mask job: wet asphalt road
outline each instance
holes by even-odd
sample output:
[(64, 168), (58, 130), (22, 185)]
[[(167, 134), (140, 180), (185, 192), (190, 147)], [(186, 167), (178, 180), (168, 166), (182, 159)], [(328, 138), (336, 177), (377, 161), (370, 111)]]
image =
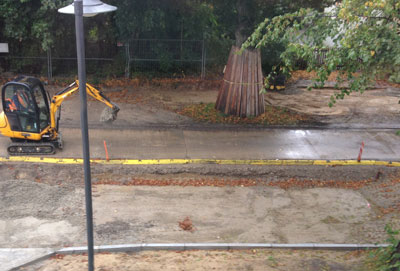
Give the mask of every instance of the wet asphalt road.
[[(395, 130), (354, 130), (350, 129), (332, 130), (275, 129), (261, 130), (212, 130), (204, 131), (185, 129), (158, 129), (132, 130), (90, 129), (90, 146), (91, 158), (98, 159), (105, 159), (104, 141), (106, 142), (110, 159), (325, 159), (357, 159), (362, 141), (365, 145), (361, 159), (374, 160), (400, 161), (400, 137), (395, 134)], [(73, 128), (64, 128), (62, 132), (64, 141), (64, 149), (58, 152), (53, 157), (72, 158), (78, 158), (82, 156), (81, 137), (81, 129)], [(6, 148), (10, 141), (7, 137), (0, 137), (0, 157), (7, 157)]]

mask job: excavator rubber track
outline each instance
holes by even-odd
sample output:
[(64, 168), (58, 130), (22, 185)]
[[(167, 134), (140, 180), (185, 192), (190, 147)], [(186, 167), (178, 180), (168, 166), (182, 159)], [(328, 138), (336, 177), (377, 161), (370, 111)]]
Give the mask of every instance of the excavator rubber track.
[(56, 147), (53, 143), (47, 142), (33, 142), (31, 143), (13, 143), (8, 146), (7, 150), (9, 155), (13, 156), (34, 155), (51, 155), (55, 153), (56, 151)]

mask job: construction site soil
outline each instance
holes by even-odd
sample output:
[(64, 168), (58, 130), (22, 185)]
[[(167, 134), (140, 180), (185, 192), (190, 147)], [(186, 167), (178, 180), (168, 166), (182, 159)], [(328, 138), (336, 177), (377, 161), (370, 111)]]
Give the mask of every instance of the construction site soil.
[[(282, 271), (293, 270), (316, 271), (326, 270), (333, 271), (368, 271), (368, 264), (364, 264), (367, 258), (368, 253), (358, 251), (354, 252), (322, 251), (280, 250), (259, 250), (221, 251), (166, 251), (130, 253), (96, 254), (95, 257), (96, 270), (106, 271), (151, 270), (193, 270), (197, 271), (204, 270), (256, 271)], [(31, 267), (20, 269), (26, 271), (48, 271), (87, 270), (87, 256), (77, 255), (67, 256), (57, 255), (56, 257)]]
[[(306, 87), (312, 85), (312, 81), (295, 75), (298, 80), (292, 80), (283, 91), (268, 91), (265, 95), (266, 104), (285, 109), (298, 114), (303, 114), (308, 121), (302, 121), (300, 125), (307, 126), (358, 128), (400, 128), (398, 117), (400, 110), (399, 100), (400, 96), (400, 86), (383, 82), (377, 83), (363, 93), (353, 93), (342, 100), (338, 100), (334, 107), (329, 107), (329, 98), (338, 91), (333, 88), (334, 82), (327, 82), (325, 88), (308, 91)], [(98, 85), (114, 102), (120, 105), (123, 122), (116, 120), (114, 127), (182, 126), (198, 126), (199, 122), (178, 113), (184, 108), (191, 105), (215, 103), (222, 80), (201, 80), (194, 78), (185, 79), (162, 79), (149, 82), (136, 79), (128, 80), (117, 80)], [(63, 105), (65, 119), (61, 120), (65, 127), (73, 124), (75, 119), (79, 119), (79, 109), (78, 94), (68, 99)], [(89, 123), (94, 124), (90, 117), (94, 115), (93, 120), (98, 121), (98, 117), (104, 106), (89, 99)], [(46, 86), (51, 94), (63, 88), (65, 84), (59, 83)], [(210, 125), (210, 121), (206, 120), (200, 123), (204, 129)], [(224, 126), (218, 125), (211, 127), (216, 128)], [(240, 128), (241, 124), (235, 126)]]
[[(95, 245), (138, 243), (230, 242), (261, 243), (383, 243), (387, 237), (383, 227), (389, 223), (395, 228), (400, 228), (400, 169), (393, 167), (371, 166), (288, 166), (200, 165), (114, 166), (92, 164)], [(0, 238), (0, 247), (51, 247), (55, 248), (86, 245), (83, 173), (81, 165), (62, 165), (5, 163), (0, 165), (1, 178), (0, 183), (0, 227), (3, 233)], [(257, 250), (232, 252), (226, 251), (162, 252), (158, 251), (123, 254), (117, 253), (96, 255), (96, 265), (99, 270), (211, 270), (291, 270), (300, 268), (304, 270), (365, 270), (366, 253), (353, 254), (348, 252), (310, 251), (283, 251)], [(87, 263), (84, 256), (60, 256), (20, 270), (85, 270)], [(190, 222), (190, 227), (184, 227), (185, 220)]]
[[(246, 166), (240, 165), (122, 166), (94, 165), (92, 171), (96, 240), (101, 244), (112, 244), (146, 242), (258, 242), (302, 243), (306, 242), (367, 243), (383, 242), (386, 238), (384, 227), (388, 222), (399, 228), (400, 192), (400, 172), (398, 168), (374, 166)], [(82, 167), (77, 165), (17, 164), (7, 163), (0, 165), (1, 178), (0, 183), (1, 193), (0, 226), (5, 230), (0, 239), (0, 245), (4, 247), (58, 247), (84, 244), (84, 192)], [(193, 220), (196, 231), (188, 235), (179, 230), (178, 223), (188, 216)], [(43, 231), (38, 234), (31, 229), (35, 225), (43, 227)], [(46, 225), (56, 231), (52, 239)], [(30, 239), (28, 232), (35, 236)]]
[[(328, 81), (324, 88), (308, 91), (307, 87), (312, 85), (313, 75), (302, 71), (295, 72), (291, 80), (283, 91), (268, 91), (265, 95), (266, 104), (285, 109), (298, 114), (302, 114), (307, 121), (302, 121), (299, 125), (341, 128), (400, 128), (398, 117), (400, 110), (399, 100), (400, 96), (400, 84), (391, 84), (385, 81), (379, 81), (362, 93), (353, 93), (342, 100), (338, 100), (334, 107), (329, 107), (329, 98), (339, 91), (334, 89), (334, 82)], [(188, 78), (167, 79), (157, 78), (151, 80), (135, 78), (127, 80), (123, 79), (115, 79), (105, 80), (96, 86), (121, 107), (121, 120), (117, 120), (112, 127), (116, 128), (161, 127), (198, 126), (199, 122), (178, 113), (184, 108), (191, 105), (215, 103), (222, 80), (216, 79)], [(63, 103), (63, 118), (61, 122), (61, 127), (78, 127), (79, 113), (79, 95), (73, 95)], [(89, 111), (89, 123), (92, 127), (98, 125), (101, 112), (104, 108), (102, 104), (89, 97), (88, 103)], [(54, 80), (45, 86), (51, 96), (64, 88), (73, 81), (63, 78)], [(0, 77), (0, 82), (6, 82), (12, 79), (13, 75), (3, 73)], [(200, 123), (199, 129), (209, 127), (211, 123), (207, 120)], [(212, 125), (211, 128), (223, 128), (223, 125)], [(329, 80), (334, 80), (336, 76), (334, 72)], [(46, 82), (46, 78), (42, 78), (42, 82)], [(239, 128), (244, 125), (234, 125)], [(294, 127), (297, 125), (288, 125)]]
[[(302, 166), (192, 165), (115, 166), (92, 164), (95, 245), (138, 243), (228, 242), (283, 243), (382, 243), (386, 240), (385, 225), (390, 224), (395, 228), (400, 228), (400, 169), (395, 167), (373, 166)], [(50, 247), (56, 249), (67, 246), (81, 246), (86, 244), (84, 189), (82, 165), (63, 165), (7, 162), (0, 164), (0, 247)], [(268, 92), (265, 99), (269, 103), (310, 115), (325, 127), (398, 128), (400, 89), (396, 86), (385, 85), (368, 90), (362, 95), (357, 94), (340, 101), (332, 109), (328, 105), (328, 98), (335, 90), (328, 88), (307, 92), (304, 81), (298, 81), (283, 92)], [(128, 82), (121, 84), (103, 85), (102, 90), (121, 106), (121, 119), (114, 122), (116, 128), (175, 126), (173, 127), (198, 125), (189, 118), (175, 113), (187, 104), (215, 102), (220, 81), (199, 81), (191, 82), (160, 82), (159, 86)], [(213, 252), (196, 252), (185, 254), (173, 252), (148, 252), (135, 255), (151, 263), (155, 257), (160, 259), (160, 269), (143, 265), (139, 270), (158, 270), (172, 265), (168, 259), (178, 266), (187, 262), (182, 257), (197, 259), (193, 266), (181, 266), (185, 270), (228, 270), (227, 261), (241, 260), (240, 254), (225, 252), (217, 257), (221, 265), (213, 265), (200, 260), (212, 259)], [(288, 257), (284, 265), (306, 266), (302, 270), (321, 270), (327, 266), (334, 270), (351, 270), (352, 260), (345, 266), (342, 260), (321, 257), (292, 253), (271, 254), (260, 251), (262, 257), (254, 261), (263, 261), (265, 266), (274, 264), (274, 259)], [(64, 103), (61, 127), (79, 127), (79, 103), (76, 95)], [(89, 99), (89, 125), (96, 125), (103, 106)], [(245, 260), (230, 270), (261, 270), (246, 261), (253, 252), (243, 252)], [(128, 264), (132, 255), (116, 254), (108, 262)], [(192, 231), (183, 230), (179, 224), (187, 218), (193, 223)], [(51, 94), (61, 89), (60, 85), (52, 85), (47, 87)], [(63, 270), (60, 266), (50, 266), (37, 270)], [(296, 270), (292, 268), (271, 266), (271, 270)], [(104, 263), (100, 270), (113, 270)], [(116, 270), (131, 270), (130, 266), (122, 267)], [(65, 270), (81, 270), (77, 266)], [(76, 258), (75, 264), (80, 264), (82, 259)]]

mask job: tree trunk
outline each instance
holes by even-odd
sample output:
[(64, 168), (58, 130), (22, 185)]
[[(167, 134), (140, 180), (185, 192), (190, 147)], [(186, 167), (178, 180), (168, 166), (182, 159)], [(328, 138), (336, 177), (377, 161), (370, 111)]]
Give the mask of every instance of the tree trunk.
[(238, 15), (238, 24), (235, 33), (235, 38), (236, 46), (239, 47), (246, 41), (250, 27), (249, 16), (249, 12), (246, 0), (237, 0), (236, 7)]
[(242, 54), (238, 54), (240, 47), (233, 46), (231, 50), (225, 72), (222, 86), (219, 92), (216, 104), (216, 109), (228, 115), (232, 115), (242, 117), (251, 117), (258, 116), (265, 112), (265, 108), (264, 95), (259, 93), (263, 86), (263, 77), (261, 67), (261, 56), (259, 50), (246, 49)]
[(263, 76), (261, 66), (261, 58), (259, 50), (246, 49), (241, 55), (237, 54), (242, 44), (247, 38), (252, 26), (252, 15), (249, 10), (249, 6), (252, 1), (246, 0), (236, 0), (236, 7), (238, 16), (237, 27), (235, 32), (236, 46), (232, 47), (225, 70), (223, 85), (220, 89), (216, 104), (216, 109), (226, 114), (242, 117), (249, 117), (258, 116), (265, 112), (264, 94), (259, 94), (263, 86)]

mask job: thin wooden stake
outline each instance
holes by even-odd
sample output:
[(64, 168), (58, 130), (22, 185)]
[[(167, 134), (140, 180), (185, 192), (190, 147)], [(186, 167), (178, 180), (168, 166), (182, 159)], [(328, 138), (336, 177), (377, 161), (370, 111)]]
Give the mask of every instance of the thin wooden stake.
[(106, 141), (104, 139), (103, 144), (104, 142), (104, 147), (106, 156), (106, 160), (109, 161), (109, 157), (108, 152)]

